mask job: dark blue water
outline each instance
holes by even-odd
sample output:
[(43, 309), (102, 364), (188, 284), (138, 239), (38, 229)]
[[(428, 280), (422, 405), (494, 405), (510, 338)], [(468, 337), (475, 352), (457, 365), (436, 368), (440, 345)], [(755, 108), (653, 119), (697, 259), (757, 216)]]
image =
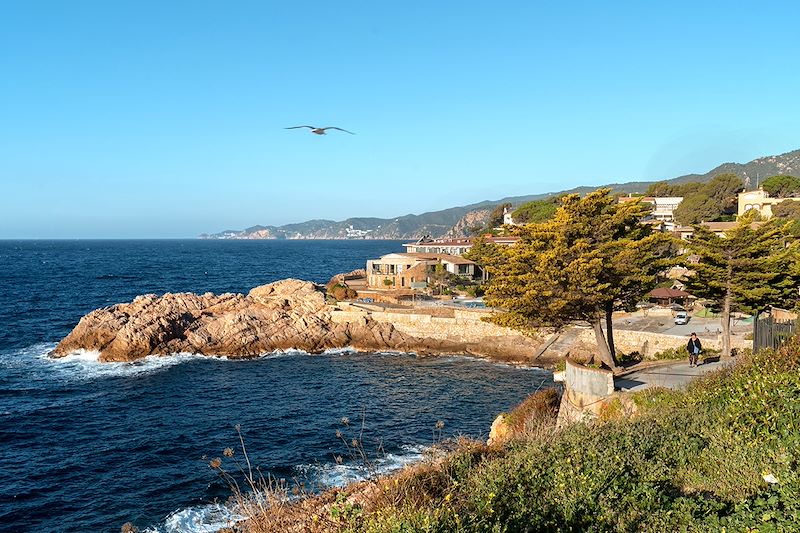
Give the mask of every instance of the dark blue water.
[[(550, 375), (544, 371), (515, 368), (458, 357), (419, 359), (407, 354), (284, 354), (243, 361), (184, 356), (150, 358), (135, 364), (100, 364), (86, 354), (55, 361), (45, 356), (84, 314), (98, 307), (131, 300), (137, 294), (185, 291), (245, 292), (255, 286), (291, 276), (325, 283), (333, 274), (363, 267), (365, 259), (402, 249), (399, 242), (381, 241), (0, 241), (0, 531), (118, 531), (125, 521), (151, 531), (205, 531), (199, 523), (214, 523), (212, 502), (225, 499), (227, 491), (201, 457), (220, 456), (223, 448), (239, 443), (233, 425), (240, 424), (252, 461), (279, 477), (308, 479), (322, 484), (339, 484), (363, 474), (357, 463), (336, 464), (333, 457), (347, 453), (335, 434), (343, 417), (366, 423), (364, 442), (380, 469), (388, 469), (419, 457), (419, 452), (433, 441), (436, 421), (445, 421), (444, 435), (484, 436), (495, 415), (518, 402)], [(384, 451), (372, 453), (380, 440)]]

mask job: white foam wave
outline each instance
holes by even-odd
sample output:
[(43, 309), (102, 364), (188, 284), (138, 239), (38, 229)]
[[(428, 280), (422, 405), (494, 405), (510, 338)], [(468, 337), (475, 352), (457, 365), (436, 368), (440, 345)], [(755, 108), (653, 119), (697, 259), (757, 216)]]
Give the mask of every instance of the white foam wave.
[(219, 504), (210, 504), (208, 505), (191, 507), (173, 512), (165, 519), (163, 524), (145, 529), (143, 533), (215, 533), (224, 527), (232, 527), (244, 518), (229, 507)]
[(322, 488), (342, 487), (348, 484), (364, 480), (375, 476), (386, 475), (423, 460), (425, 453), (431, 448), (421, 445), (409, 445), (400, 447), (404, 452), (397, 454), (389, 453), (367, 465), (354, 462), (313, 464), (298, 465), (296, 469), (303, 477), (318, 485)]
[[(299, 465), (296, 469), (301, 476), (313, 482), (320, 489), (339, 487), (379, 475), (385, 475), (422, 460), (430, 448), (422, 445), (410, 446), (401, 446), (402, 453), (394, 454), (390, 453), (379, 459), (369, 466), (355, 464), (338, 464), (334, 463)], [(181, 509), (169, 514), (162, 524), (145, 529), (143, 533), (216, 533), (219, 529), (234, 526), (245, 518), (233, 508), (219, 503)]]
[(40, 355), (41, 359), (54, 370), (71, 376), (86, 379), (126, 376), (133, 376), (152, 373), (193, 360), (207, 359), (207, 356), (184, 353), (165, 356), (157, 355), (151, 355), (132, 362), (99, 362), (99, 352), (80, 350), (60, 358), (52, 358), (46, 353)]
[[(259, 358), (274, 358), (292, 356), (307, 356), (312, 355), (311, 353), (303, 350), (293, 349), (276, 349), (274, 351), (260, 355)], [(320, 355), (344, 355), (358, 353), (351, 348), (334, 348), (332, 349), (328, 349), (320, 353)]]
[[(164, 355), (152, 355), (130, 362), (100, 362), (98, 351), (80, 349), (59, 358), (53, 358), (48, 355), (56, 347), (57, 343), (43, 343), (0, 355), (0, 366), (7, 367), (25, 368), (26, 372), (31, 370), (30, 363), (35, 362), (38, 369), (46, 374), (54, 373), (64, 378), (82, 379), (87, 380), (102, 378), (148, 374), (190, 361), (214, 359), (234, 362), (247, 360), (248, 358), (203, 355), (190, 353), (183, 353)], [(309, 356), (309, 351), (293, 350), (279, 350), (259, 355), (257, 359), (267, 359), (297, 356)], [(357, 350), (348, 347), (325, 350), (322, 354), (332, 356), (357, 354)], [(401, 352), (388, 352), (377, 352), (383, 355), (408, 355)]]

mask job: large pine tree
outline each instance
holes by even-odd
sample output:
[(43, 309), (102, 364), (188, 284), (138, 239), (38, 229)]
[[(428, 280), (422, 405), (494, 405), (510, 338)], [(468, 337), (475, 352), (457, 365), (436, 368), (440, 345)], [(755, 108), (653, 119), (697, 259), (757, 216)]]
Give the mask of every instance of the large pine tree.
[[(616, 366), (610, 317), (616, 305), (626, 306), (636, 302), (655, 284), (655, 271), (662, 266), (660, 255), (668, 249), (663, 235), (653, 235), (639, 222), (651, 207), (644, 204), (632, 202), (620, 204), (610, 194), (610, 189), (601, 189), (581, 198), (577, 195), (566, 196), (553, 218), (544, 222), (522, 226), (514, 229), (521, 239), (517, 244), (489, 257), (487, 267), (491, 277), (486, 290), (486, 300), (489, 305), (503, 311), (494, 317), (497, 323), (521, 329), (542, 326), (561, 327), (575, 320), (588, 321), (594, 330), (601, 362), (612, 369)], [(603, 321), (608, 325), (604, 334)]]
[(736, 227), (719, 236), (702, 226), (695, 226), (693, 237), (689, 244), (689, 251), (699, 257), (699, 262), (692, 266), (696, 273), (688, 279), (688, 290), (697, 296), (714, 302), (722, 309), (723, 356), (730, 356), (731, 313), (734, 306), (743, 311), (757, 314), (769, 306), (794, 307), (798, 301), (798, 243), (792, 243), (784, 227), (776, 221), (760, 224), (754, 221), (753, 214), (742, 218)]

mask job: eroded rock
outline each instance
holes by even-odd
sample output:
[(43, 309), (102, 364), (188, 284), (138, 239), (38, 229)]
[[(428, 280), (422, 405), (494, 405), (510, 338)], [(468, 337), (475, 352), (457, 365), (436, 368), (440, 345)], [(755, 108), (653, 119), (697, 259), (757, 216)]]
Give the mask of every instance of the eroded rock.
[(166, 354), (183, 352), (234, 357), (253, 356), (278, 350), (297, 349), (315, 353), (331, 348), (351, 347), (364, 350), (408, 350), (415, 340), (402, 334), (389, 325), (367, 320), (350, 323), (333, 323), (323, 294), (314, 283), (291, 279), (253, 288), (248, 294), (197, 295), (190, 293), (139, 296), (131, 302), (95, 310), (83, 317), (70, 334), (61, 341), (52, 354), (56, 358), (81, 349), (100, 351), (101, 361), (130, 361), (154, 354)]

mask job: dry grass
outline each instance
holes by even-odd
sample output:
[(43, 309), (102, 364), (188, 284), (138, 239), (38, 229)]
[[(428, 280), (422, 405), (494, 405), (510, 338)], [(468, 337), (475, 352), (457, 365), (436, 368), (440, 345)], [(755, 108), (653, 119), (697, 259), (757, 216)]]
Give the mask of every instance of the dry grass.
[[(256, 469), (251, 477), (246, 458), (240, 463), (231, 452), (225, 454), (236, 466), (238, 472), (227, 471), (221, 458), (212, 459), (209, 463), (231, 487), (232, 495), (228, 504), (245, 520), (218, 533), (265, 533), (292, 532), (329, 533), (350, 530), (361, 522), (363, 518), (382, 509), (411, 506), (427, 507), (445, 499), (464, 472), (490, 457), (495, 457), (502, 452), (475, 441), (461, 438), (439, 444), (430, 450), (421, 462), (407, 467), (391, 475), (384, 476), (315, 494), (296, 488), (290, 490), (287, 484), (261, 474)], [(243, 454), (247, 454), (242, 441)]]
[(517, 435), (524, 435), (532, 431), (537, 432), (543, 425), (548, 426), (553, 423), (558, 412), (560, 401), (560, 394), (558, 390), (554, 388), (547, 388), (536, 392), (530, 395), (510, 412), (507, 419), (513, 433)]

